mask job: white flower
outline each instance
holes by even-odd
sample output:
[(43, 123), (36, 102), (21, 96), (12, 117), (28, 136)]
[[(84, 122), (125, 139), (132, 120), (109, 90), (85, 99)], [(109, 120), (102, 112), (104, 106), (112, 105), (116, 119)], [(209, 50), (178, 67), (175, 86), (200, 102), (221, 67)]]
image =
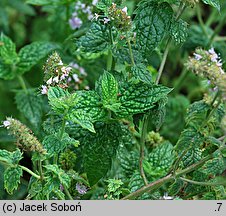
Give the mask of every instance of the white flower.
[(7, 128), (8, 129), (11, 124), (10, 121), (6, 120), (4, 121), (3, 122), (3, 126)]
[(106, 24), (111, 20), (109, 18), (104, 18), (104, 24)]
[(209, 54), (213, 55), (217, 53), (215, 52), (214, 48), (212, 48), (208, 50)]
[(100, 15), (96, 13), (95, 12), (93, 20), (94, 19), (97, 21)]
[(83, 9), (87, 6), (83, 3), (81, 5), (82, 10)]
[(75, 82), (79, 82), (80, 80), (77, 74), (73, 74), (72, 76)]
[(63, 62), (60, 60), (61, 61), (57, 64), (61, 66), (62, 64), (63, 66)]
[(48, 89), (47, 86), (43, 85), (42, 86), (41, 94), (46, 95), (48, 93)]
[(93, 6), (97, 5), (98, 1), (99, 0), (93, 0), (92, 3), (92, 5), (95, 5)]
[(127, 10), (128, 10), (126, 6), (122, 9), (122, 13), (123, 12), (127, 14)]
[(46, 83), (49, 85), (51, 85), (53, 81), (53, 80), (52, 76), (49, 80), (48, 79)]
[(201, 60), (202, 58), (202, 56), (196, 53), (194, 53), (194, 56), (197, 61)]
[(59, 77), (57, 76), (53, 78), (53, 81), (56, 83), (60, 82), (59, 81)]
[(67, 67), (63, 66), (61, 69), (61, 71), (65, 74), (69, 74), (72, 69), (72, 67)]

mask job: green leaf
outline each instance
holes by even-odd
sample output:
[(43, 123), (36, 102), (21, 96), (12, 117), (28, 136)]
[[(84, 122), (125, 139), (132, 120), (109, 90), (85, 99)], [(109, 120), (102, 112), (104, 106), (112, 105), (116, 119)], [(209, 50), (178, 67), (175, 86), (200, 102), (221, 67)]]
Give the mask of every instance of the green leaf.
[(191, 148), (193, 149), (189, 149), (185, 154), (182, 159), (183, 165), (185, 167), (187, 167), (201, 160), (202, 156), (202, 150), (201, 152), (200, 148)]
[(158, 3), (154, 1), (143, 1), (139, 3), (138, 8), (135, 12), (136, 14), (135, 21), (137, 36), (136, 34), (137, 44), (139, 46), (143, 53), (147, 53), (153, 51), (158, 45), (163, 38), (167, 30), (169, 29), (173, 15), (173, 11), (171, 7), (168, 3), (164, 2), (162, 3)]
[(174, 196), (178, 194), (183, 187), (184, 186), (184, 182), (182, 180), (178, 179), (176, 179), (174, 183), (170, 185), (169, 190), (168, 188), (168, 193), (170, 196)]
[(22, 176), (23, 172), (22, 173), (22, 168), (18, 166), (12, 166), (10, 167), (9, 167), (5, 170), (4, 175), (4, 186), (6, 190), (9, 194), (12, 194), (14, 190), (16, 190), (17, 189), (19, 184), (20, 184), (20, 177)]
[(46, 5), (58, 4), (62, 1), (60, 0), (26, 0), (26, 3), (29, 4), (41, 6)]
[(120, 109), (120, 110), (117, 114), (121, 117), (123, 117), (135, 114), (142, 113), (154, 107), (157, 102), (163, 98), (165, 98), (167, 95), (171, 90), (170, 88), (164, 86), (156, 85), (152, 85), (142, 84), (144, 85), (127, 83), (120, 89), (119, 94), (120, 92), (118, 99), (121, 104)]
[(104, 51), (107, 49), (110, 43), (109, 36), (109, 31), (107, 28), (107, 26), (98, 22), (93, 22), (88, 32), (83, 36), (79, 39), (78, 44), (82, 51), (87, 52), (96, 53)]
[(166, 97), (158, 101), (157, 106), (153, 109), (150, 111), (150, 117), (157, 131), (158, 131), (163, 124), (165, 120), (166, 110), (166, 105), (168, 101), (168, 98)]
[(0, 78), (7, 80), (12, 79), (15, 77), (15, 72), (16, 71), (12, 70), (12, 66), (10, 65), (5, 64), (1, 62), (1, 59), (0, 62)]
[(20, 59), (20, 61), (17, 65), (18, 68), (17, 69), (18, 74), (22, 74), (28, 71), (35, 65), (43, 58), (47, 55), (54, 50), (59, 48), (59, 46), (57, 44), (48, 42), (34, 42), (28, 45), (27, 45), (20, 50), (18, 55)]
[(169, 97), (166, 106), (166, 112), (165, 116), (164, 123), (161, 128), (161, 134), (165, 139), (169, 140), (173, 143), (175, 143), (177, 142), (182, 130), (184, 129), (185, 121), (185, 116), (189, 105), (189, 101), (186, 97), (181, 95), (178, 95), (174, 97)]
[(165, 175), (170, 168), (174, 161), (175, 157), (172, 144), (168, 142), (164, 142), (158, 146), (148, 155), (148, 159), (144, 161), (144, 169), (147, 174), (153, 179), (156, 179)]
[(66, 187), (69, 188), (70, 184), (70, 177), (66, 174), (64, 170), (60, 168), (56, 165), (46, 165), (44, 166), (47, 170), (47, 172), (49, 172), (53, 174), (55, 176), (57, 176), (61, 184), (62, 184)]
[(175, 150), (180, 154), (181, 154), (185, 151), (194, 148), (198, 148), (203, 144), (204, 140), (204, 136), (194, 128), (192, 127), (185, 129), (181, 134), (181, 135), (176, 145)]
[(134, 77), (140, 81), (145, 83), (147, 84), (151, 84), (152, 82), (152, 78), (151, 73), (147, 70), (145, 65), (141, 63), (139, 64), (137, 64), (131, 68), (131, 71)]
[(103, 124), (98, 127), (94, 128), (96, 129), (96, 133), (88, 133), (85, 138), (84, 143), (84, 168), (88, 178), (90, 185), (91, 186), (97, 183), (101, 178), (105, 176), (108, 171), (111, 167), (112, 158), (116, 155), (116, 150), (120, 142), (122, 134), (121, 131), (121, 126), (118, 124)]
[(53, 110), (58, 114), (63, 114), (76, 104), (78, 100), (77, 99), (77, 94), (71, 94), (67, 91), (62, 89), (63, 88), (57, 87), (51, 87), (48, 91), (48, 95), (49, 103), (52, 107)]
[(57, 134), (53, 134), (46, 136), (45, 137), (42, 143), (43, 143), (44, 148), (46, 149), (49, 156), (51, 157), (55, 154), (57, 154), (61, 152), (67, 147), (70, 145), (73, 145), (78, 144), (78, 141), (77, 141), (72, 138), (71, 139), (67, 133), (64, 133), (61, 139), (59, 137)]
[(0, 149), (0, 161), (1, 161), (5, 162), (9, 164), (13, 164), (15, 165), (19, 163), (19, 162), (22, 158), (22, 154), (19, 149), (15, 149), (17, 150), (13, 152), (10, 152), (6, 150)]
[(181, 19), (177, 21), (176, 20), (172, 22), (172, 24), (170, 30), (170, 34), (171, 36), (177, 44), (180, 44), (185, 42), (187, 37), (188, 37), (188, 24), (184, 21)]
[(1, 61), (5, 64), (13, 64), (15, 65), (18, 61), (19, 60), (16, 52), (16, 46), (11, 39), (2, 33), (1, 32), (0, 39), (0, 57)]
[(33, 198), (33, 196), (35, 200), (36, 195), (40, 194), (42, 193), (43, 185), (42, 187), (42, 182), (39, 180), (31, 178), (29, 183), (30, 185), (29, 192), (28, 190), (29, 195), (28, 196), (29, 198)]
[[(144, 182), (139, 172), (140, 171), (134, 171), (133, 175), (132, 176), (129, 180), (128, 188), (129, 188), (131, 192), (134, 192), (138, 190), (142, 187), (144, 186)], [(142, 200), (144, 200), (149, 199), (147, 200), (153, 199), (152, 194), (150, 193), (145, 193), (137, 199)], [(157, 197), (160, 197), (158, 193), (159, 192), (155, 192), (158, 194), (154, 194), (153, 194), (155, 198), (156, 196), (157, 195)]]
[(2, 33), (1, 32), (0, 39), (0, 78), (7, 80), (12, 79), (15, 77), (16, 69), (16, 64), (19, 60), (19, 58), (17, 55), (16, 50), (16, 46), (9, 37), (6, 36)]
[(86, 112), (81, 111), (79, 112), (78, 111), (74, 112), (71, 116), (71, 114), (67, 115), (69, 116), (68, 118), (75, 123), (79, 124), (82, 128), (89, 130), (91, 132), (95, 133), (95, 130), (92, 119), (87, 116)]
[(214, 158), (208, 161), (201, 167), (201, 171), (210, 176), (215, 175), (219, 175), (223, 173), (226, 168), (226, 163), (224, 158), (221, 154), (221, 152), (217, 152), (214, 156)]
[(49, 172), (51, 174), (53, 175), (51, 175), (46, 177), (46, 182), (43, 188), (42, 193), (46, 199), (52, 199), (57, 196), (60, 200), (65, 200), (65, 196), (63, 192), (61, 191), (60, 190), (60, 186), (62, 186), (60, 181), (58, 177), (59, 176), (56, 176), (53, 172), (52, 174), (50, 170)]
[(202, 2), (209, 5), (215, 7), (219, 12), (221, 8), (221, 6), (219, 0), (202, 0)]
[(99, 0), (96, 6), (99, 10), (106, 11), (107, 11), (108, 7), (110, 7), (112, 3), (112, 0)]
[(34, 125), (37, 127), (38, 127), (41, 121), (42, 113), (42, 105), (43, 101), (42, 101), (41, 97), (37, 96), (37, 95), (34, 90), (33, 90), (30, 89), (25, 92), (24, 90), (17, 91), (16, 94), (15, 99), (17, 106), (18, 110)]
[(104, 72), (103, 76), (101, 78), (101, 89), (103, 105), (106, 107), (106, 106), (110, 106), (117, 102), (118, 88), (118, 84), (116, 80), (113, 75), (108, 72)]
[(119, 160), (120, 164), (121, 167), (124, 174), (127, 178), (129, 178), (133, 175), (134, 171), (139, 169), (139, 155), (138, 151), (129, 151), (124, 147), (122, 147), (121, 144), (117, 150), (117, 159)]
[(94, 91), (79, 91), (77, 92), (78, 98), (78, 102), (71, 111), (67, 114), (67, 119), (79, 124), (83, 127), (91, 131), (91, 132), (95, 132), (91, 123), (105, 119), (107, 116), (107, 110), (103, 109), (103, 107), (100, 96)]

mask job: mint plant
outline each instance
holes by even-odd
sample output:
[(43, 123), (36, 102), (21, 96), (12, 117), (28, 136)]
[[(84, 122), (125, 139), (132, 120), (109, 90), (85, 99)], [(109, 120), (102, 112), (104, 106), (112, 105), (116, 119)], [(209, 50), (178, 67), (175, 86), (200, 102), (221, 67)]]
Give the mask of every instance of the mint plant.
[[(219, 35), (224, 25), (224, 21), (226, 5), (217, 0), (170, 0), (114, 1), (110, 0), (88, 1), (56, 0), (27, 0), (28, 4), (39, 6), (47, 12), (50, 20), (54, 20), (55, 13), (59, 12), (59, 22), (64, 24), (64, 41), (44, 42), (32, 42), (17, 51), (16, 44), (2, 32), (0, 39), (0, 78), (6, 81), (15, 81), (21, 84), (14, 89), (16, 107), (20, 113), (19, 118), (7, 117), (2, 122), (2, 131), (12, 137), (15, 144), (13, 149), (0, 149), (0, 162), (4, 172), (4, 189), (10, 194), (16, 193), (24, 177), (28, 175), (25, 199), (124, 199), (165, 199), (166, 194), (174, 199), (226, 199), (226, 181), (224, 175), (226, 168), (225, 123), (226, 77), (224, 60), (218, 52), (219, 42), (225, 39)], [(174, 65), (167, 66), (167, 61), (172, 59), (171, 53), (173, 49), (178, 49), (181, 73), (172, 86), (164, 77), (169, 68), (173, 69)], [(42, 65), (41, 70), (43, 82), (33, 89), (25, 77), (25, 73), (35, 73), (37, 65)], [(222, 19), (214, 20), (213, 15), (204, 23), (200, 7), (207, 7), (214, 14), (221, 12)], [(199, 25), (190, 25), (191, 18), (186, 18), (186, 13), (196, 12)], [(201, 89), (197, 92), (202, 95), (196, 99), (192, 90), (196, 88), (193, 82)], [(193, 79), (189, 85), (184, 84), (187, 78)], [(210, 29), (213, 22), (217, 24), (215, 29)], [(196, 32), (201, 32), (200, 38), (196, 38)], [(24, 164), (24, 157), (30, 164)], [(176, 51), (172, 57), (178, 58)], [(185, 88), (187, 93), (182, 94)]]

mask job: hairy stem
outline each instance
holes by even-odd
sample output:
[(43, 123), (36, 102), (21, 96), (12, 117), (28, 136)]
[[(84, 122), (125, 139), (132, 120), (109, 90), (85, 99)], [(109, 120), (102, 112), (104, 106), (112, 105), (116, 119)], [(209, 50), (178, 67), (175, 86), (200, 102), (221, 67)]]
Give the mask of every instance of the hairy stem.
[[(175, 180), (175, 178), (179, 177), (195, 170), (204, 164), (204, 163), (212, 158), (213, 158), (213, 154), (210, 154), (198, 162), (182, 170), (177, 172), (173, 175), (174, 174), (170, 174), (162, 178), (147, 185), (128, 195), (123, 198), (123, 200), (132, 199), (134, 199), (138, 197), (147, 192), (150, 192), (157, 189), (163, 185), (164, 184), (171, 181)], [(224, 148), (226, 148), (225, 146)]]
[(146, 137), (147, 133), (148, 119), (148, 117), (146, 113), (143, 118), (141, 129), (141, 133), (140, 146), (140, 157), (139, 162), (140, 174), (143, 180), (145, 185), (148, 185), (148, 182), (146, 177), (145, 174), (143, 167), (144, 154), (145, 144)]
[[(162, 61), (160, 65), (160, 67), (158, 71), (158, 75), (156, 79), (155, 84), (158, 84), (161, 78), (165, 65), (166, 61), (169, 51), (169, 50), (171, 43), (172, 39), (173, 38), (169, 37), (166, 43), (166, 47), (164, 52)], [(183, 3), (181, 3), (178, 10), (176, 17), (176, 20), (177, 22), (183, 13), (186, 7), (187, 6)]]
[(33, 176), (38, 179), (41, 179), (41, 177), (33, 172), (29, 169), (28, 168), (21, 165), (19, 165), (22, 169), (23, 170), (27, 172)]
[(38, 162), (40, 176), (40, 179), (43, 180), (44, 178), (42, 166), (42, 162), (40, 159)]
[(17, 76), (17, 77), (22, 88), (26, 93), (28, 93), (26, 85), (24, 80), (22, 76), (21, 75)]
[(66, 186), (63, 184), (64, 190), (66, 195), (68, 196), (69, 200), (74, 200), (71, 195)]
[(134, 57), (131, 44), (130, 40), (128, 36), (128, 32), (127, 35), (127, 42), (129, 50), (130, 57), (132, 64), (133, 67), (135, 64)]
[(107, 63), (107, 71), (111, 71), (113, 59), (112, 52), (109, 48), (108, 52)]
[(208, 113), (206, 118), (201, 125), (199, 130), (201, 130), (204, 126), (205, 128), (205, 126), (213, 115), (214, 115), (215, 111), (217, 110), (221, 103), (221, 101), (220, 99), (214, 107), (214, 104), (215, 102), (220, 95), (220, 94), (218, 91), (214, 98), (212, 102), (211, 103), (211, 107), (213, 107), (209, 113)]
[(165, 65), (168, 54), (172, 39), (170, 38), (168, 38), (166, 45), (165, 51), (164, 52), (162, 61), (160, 67), (158, 71), (158, 75), (156, 79), (155, 84), (158, 84), (162, 75), (164, 67), (165, 67)]
[(223, 183), (217, 182), (201, 182), (195, 181), (181, 177), (180, 178), (181, 180), (192, 184), (204, 186), (212, 186), (225, 185)]
[(60, 133), (59, 136), (60, 141), (61, 140), (65, 131), (66, 121), (66, 120), (64, 117), (63, 120)]
[[(107, 65), (107, 70), (110, 71), (112, 70), (113, 60), (112, 50), (110, 49), (108, 50)], [(112, 46), (114, 43), (114, 41), (112, 32), (112, 28), (113, 27), (109, 26), (109, 35)]]

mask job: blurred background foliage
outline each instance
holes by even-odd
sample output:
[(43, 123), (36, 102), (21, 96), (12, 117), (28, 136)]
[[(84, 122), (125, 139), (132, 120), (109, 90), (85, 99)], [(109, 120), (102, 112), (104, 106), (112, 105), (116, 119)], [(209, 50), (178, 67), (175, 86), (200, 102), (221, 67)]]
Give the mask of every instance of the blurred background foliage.
[[(161, 82), (165, 85), (174, 88), (170, 96), (167, 106), (165, 123), (160, 130), (160, 134), (165, 138), (175, 143), (184, 126), (184, 117), (189, 104), (202, 98), (207, 89), (207, 83), (201, 81), (198, 77), (184, 69), (184, 63), (196, 47), (206, 47), (211, 37), (216, 32), (213, 39), (213, 45), (215, 49), (220, 55), (223, 61), (223, 68), (226, 69), (226, 33), (226, 0), (221, 0), (221, 13), (214, 8), (201, 3), (192, 8), (188, 8), (182, 17), (188, 24), (188, 36), (184, 45), (172, 44), (164, 72)], [(51, 4), (42, 6), (27, 4), (33, 1), (17, 0), (0, 0), (0, 31), (11, 38), (17, 44), (17, 51), (24, 46), (35, 41), (49, 41), (57, 43), (62, 47), (59, 51), (62, 58), (65, 63), (75, 62), (84, 68), (87, 74), (87, 81), (90, 88), (94, 88), (94, 82), (99, 77), (106, 65), (106, 59), (105, 55), (94, 55), (86, 56), (76, 52), (75, 40), (85, 33), (91, 22), (85, 16), (81, 18), (84, 24), (78, 29), (72, 30), (69, 24), (69, 20), (73, 13), (76, 1), (72, 0), (56, 0)], [(12, 116), (26, 123), (25, 119), (19, 112), (15, 103), (15, 90), (20, 88), (17, 80), (0, 80), (0, 123), (7, 116)], [(43, 79), (43, 67), (44, 60), (30, 70), (24, 77), (28, 87), (37, 88), (41, 86)], [(161, 61), (165, 45), (165, 40), (148, 58), (148, 63), (151, 71), (155, 74)], [(6, 129), (0, 128), (0, 148), (13, 149), (14, 147), (12, 138), (8, 136)], [(19, 199), (24, 196), (27, 182), (24, 180), (17, 193), (11, 199)], [(135, 6), (140, 1), (136, 0), (122, 1), (126, 5), (131, 16)], [(0, 175), (0, 199), (10, 199), (10, 197), (3, 192), (2, 175)], [(86, 0), (81, 2), (92, 7), (92, 13), (94, 14), (96, 9), (92, 4), (92, 0)], [(0, 164), (0, 174), (5, 168)]]

